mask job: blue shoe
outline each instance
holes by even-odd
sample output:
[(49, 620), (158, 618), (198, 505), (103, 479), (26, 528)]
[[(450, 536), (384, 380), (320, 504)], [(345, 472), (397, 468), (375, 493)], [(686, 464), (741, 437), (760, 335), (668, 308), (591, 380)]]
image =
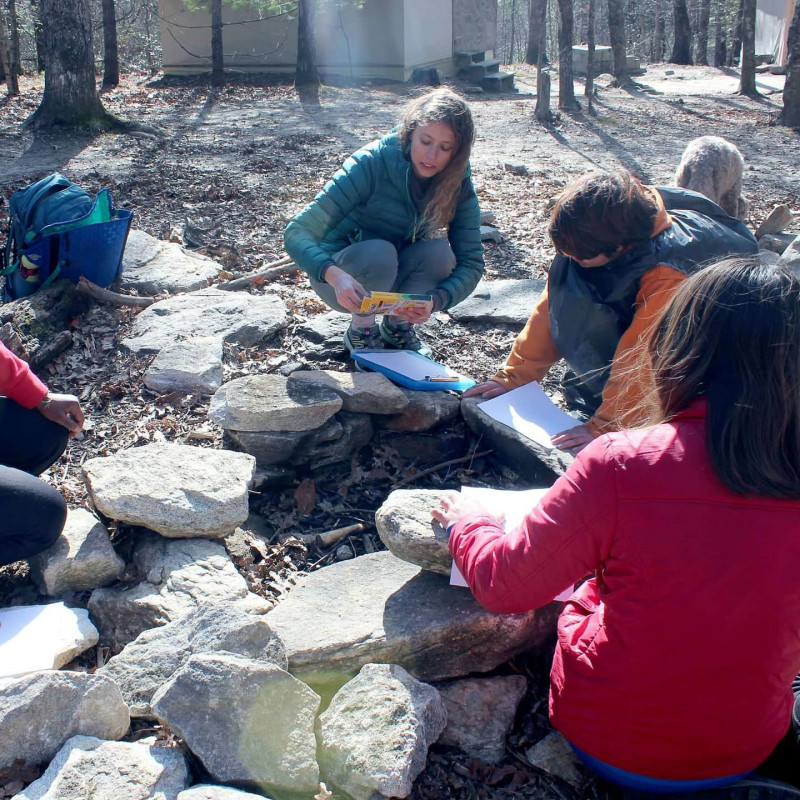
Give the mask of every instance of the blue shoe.
[(349, 328), (345, 334), (344, 339), (345, 346), (350, 353), (356, 350), (362, 350), (383, 349), (384, 345), (378, 325), (373, 325), (367, 328)]

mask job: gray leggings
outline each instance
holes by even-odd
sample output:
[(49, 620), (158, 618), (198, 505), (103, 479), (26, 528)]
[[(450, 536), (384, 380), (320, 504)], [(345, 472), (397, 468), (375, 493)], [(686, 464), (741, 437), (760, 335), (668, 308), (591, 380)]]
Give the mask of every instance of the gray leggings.
[[(369, 291), (392, 291), (405, 293), (428, 294), (450, 275), (455, 267), (456, 260), (448, 241), (444, 239), (423, 240), (404, 247), (400, 252), (388, 241), (376, 239), (360, 242), (345, 248), (334, 255), (332, 259), (336, 265), (356, 279)], [(310, 278), (311, 287), (324, 302), (334, 309), (347, 313), (351, 313), (338, 304), (333, 286)]]

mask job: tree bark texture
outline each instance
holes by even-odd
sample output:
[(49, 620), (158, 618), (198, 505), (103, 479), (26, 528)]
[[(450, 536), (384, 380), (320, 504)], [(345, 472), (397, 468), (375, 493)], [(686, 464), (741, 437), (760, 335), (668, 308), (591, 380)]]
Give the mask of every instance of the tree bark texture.
[(624, 10), (624, 0), (608, 0), (608, 20), (610, 43), (613, 51), (614, 67), (614, 75), (618, 83), (625, 83), (628, 79), (626, 56), (626, 40)]
[(593, 105), (593, 93), (594, 89), (593, 84), (595, 68), (595, 28), (596, 0), (588, 0), (587, 21), (587, 70), (585, 84), (585, 95), (587, 99), (588, 109), (591, 112)]
[(18, 19), (16, 8), (16, 0), (7, 0), (8, 18), (8, 36), (10, 48), (9, 51), (9, 59), (13, 70), (16, 75), (20, 75), (24, 74), (21, 64), (20, 47), (20, 41)]
[(313, 17), (313, 0), (298, 0), (298, 35), (297, 58), (295, 78), (295, 86), (314, 86), (319, 84), (319, 74), (317, 69)]
[(779, 120), (781, 124), (793, 127), (800, 127), (800, 2), (796, 2), (793, 15), (788, 34), (788, 48), (787, 71), (783, 94), (783, 109)]
[(118, 47), (116, 23), (116, 13), (114, 0), (102, 0), (103, 39), (104, 43), (104, 69), (102, 87), (112, 87), (119, 85), (119, 70)]
[[(545, 28), (546, 22), (546, 0), (530, 0), (529, 6), (528, 29), (528, 39), (526, 51), (525, 63), (535, 65), (539, 64), (539, 53), (540, 43), (544, 41), (546, 37), (542, 37), (542, 32)], [(547, 57), (545, 52), (542, 52), (542, 59), (543, 63), (547, 63)]]
[(211, 12), (211, 42), (212, 64), (212, 84), (216, 86), (221, 86), (224, 82), (224, 60), (223, 37), (222, 6), (222, 0), (211, 0), (210, 8)]
[(738, 10), (737, 13), (732, 45), (731, 49), (728, 54), (728, 61), (729, 65), (737, 65), (741, 51), (742, 45), (742, 30), (744, 10), (744, 0), (739, 0)]
[(10, 47), (7, 35), (4, 13), (0, 8), (0, 63), (3, 69), (3, 76), (6, 82), (7, 92), (8, 96), (15, 96), (19, 94), (18, 74), (12, 69), (10, 54)]
[(34, 37), (36, 50), (37, 70), (40, 73), (44, 72), (44, 52), (43, 29), (41, 21), (40, 4), (40, 0), (31, 0), (31, 7), (34, 23)]
[(686, 4), (686, 0), (673, 0), (674, 32), (674, 40), (670, 63), (685, 65), (692, 65), (691, 50), (691, 28)]
[(696, 36), (695, 63), (698, 65), (708, 66), (708, 43), (709, 33), (710, 11), (711, 5), (710, 0), (700, 0), (698, 12), (698, 19)]
[(551, 81), (549, 73), (541, 69), (538, 70), (537, 87), (537, 100), (535, 110), (535, 115), (538, 120), (546, 124), (552, 123), (553, 117), (550, 109)]
[(43, 27), (44, 55), (46, 68), (44, 93), (39, 108), (29, 119), (29, 124), (36, 128), (46, 128), (55, 125), (82, 126), (109, 122), (110, 116), (105, 111), (99, 97), (95, 82), (91, 22), (89, 0), (40, 0), (40, 11)]
[(727, 58), (727, 50), (725, 37), (723, 33), (721, 20), (719, 18), (716, 23), (714, 57), (714, 66), (719, 67), (726, 66)]
[(756, 88), (755, 67), (755, 32), (756, 10), (756, 0), (743, 0), (742, 9), (742, 39), (740, 85), (739, 90), (740, 94), (752, 97), (759, 96)]
[(558, 34), (559, 42), (559, 109), (576, 109), (577, 104), (574, 92), (573, 63), (572, 54), (574, 24), (573, 19), (573, 0), (558, 0), (559, 16)]

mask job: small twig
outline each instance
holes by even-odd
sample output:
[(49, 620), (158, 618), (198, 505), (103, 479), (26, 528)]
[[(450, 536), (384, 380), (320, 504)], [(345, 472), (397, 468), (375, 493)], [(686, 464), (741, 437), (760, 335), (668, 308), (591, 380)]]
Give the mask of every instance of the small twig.
[(218, 284), (216, 288), (228, 291), (245, 288), (256, 281), (267, 281), (273, 278), (296, 271), (300, 268), (293, 263), (290, 257), (287, 256), (267, 265), (263, 268), (247, 275), (233, 280)]
[(474, 452), (465, 456), (442, 462), (406, 478), (393, 485), (391, 489), (396, 489), (413, 482), (421, 478), (438, 471), (443, 468), (468, 461), (491, 454), (494, 451), (490, 449), (477, 453)]
[(73, 341), (73, 337), (71, 331), (67, 330), (63, 330), (45, 344), (40, 347), (36, 351), (30, 358), (30, 366), (35, 370), (39, 370), (50, 362), (72, 345)]
[(77, 287), (78, 291), (98, 301), (115, 305), (135, 307), (147, 307), (151, 305), (155, 302), (155, 298), (123, 295), (100, 287), (82, 276), (79, 280)]
[(353, 534), (361, 532), (366, 530), (372, 526), (366, 523), (355, 524), (336, 529), (316, 535), (314, 542), (318, 548), (326, 548)]

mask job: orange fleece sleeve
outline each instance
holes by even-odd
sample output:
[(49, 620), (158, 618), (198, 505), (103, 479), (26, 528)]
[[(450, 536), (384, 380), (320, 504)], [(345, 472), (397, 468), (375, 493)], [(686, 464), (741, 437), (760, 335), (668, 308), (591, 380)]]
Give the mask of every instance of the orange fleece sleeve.
[(493, 376), (493, 380), (510, 390), (534, 381), (540, 381), (545, 375), (550, 367), (561, 358), (551, 334), (548, 304), (548, 290), (546, 286), (526, 325), (516, 338), (504, 367)]
[(602, 403), (593, 417), (585, 425), (595, 437), (620, 428), (619, 417), (637, 407), (644, 395), (644, 382), (641, 375), (634, 371), (641, 344), (645, 341), (652, 325), (656, 322), (682, 282), (688, 278), (685, 274), (665, 265), (658, 265), (643, 275), (634, 305), (635, 313), (630, 326), (621, 336), (616, 350), (609, 377), (603, 391)]

